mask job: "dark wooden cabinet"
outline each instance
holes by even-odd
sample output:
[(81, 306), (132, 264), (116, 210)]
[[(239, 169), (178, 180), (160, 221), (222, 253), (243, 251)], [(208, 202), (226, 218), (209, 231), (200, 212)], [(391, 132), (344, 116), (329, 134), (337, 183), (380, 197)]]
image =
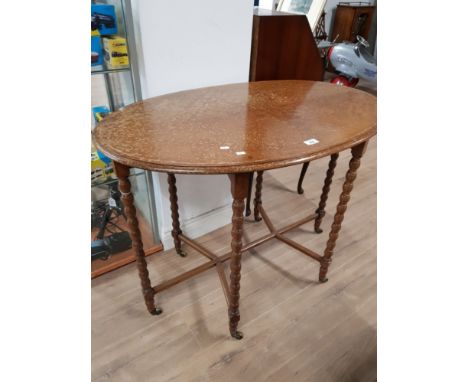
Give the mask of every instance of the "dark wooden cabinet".
[(256, 8), (254, 9), (250, 75), (250, 81), (299, 79), (304, 80), (322, 80), (324, 73), (323, 63), (306, 15), (284, 13)]
[(367, 40), (369, 36), (369, 31), (371, 27), (375, 9), (375, 6), (369, 5), (369, 3), (353, 2), (349, 3), (339, 3), (336, 9), (332, 34), (331, 38), (333, 42), (338, 35), (336, 42), (347, 41), (356, 42), (356, 36), (359, 35)]
[[(308, 19), (305, 15), (288, 13), (254, 8), (251, 55), (249, 80), (253, 82), (271, 80), (305, 80), (322, 81), (324, 76), (324, 63), (317, 47), (315, 39), (310, 27)], [(249, 179), (249, 187), (246, 205), (246, 216), (250, 215), (250, 204), (253, 180), (253, 172)], [(308, 164), (306, 163), (302, 172), (299, 187), (305, 174)]]

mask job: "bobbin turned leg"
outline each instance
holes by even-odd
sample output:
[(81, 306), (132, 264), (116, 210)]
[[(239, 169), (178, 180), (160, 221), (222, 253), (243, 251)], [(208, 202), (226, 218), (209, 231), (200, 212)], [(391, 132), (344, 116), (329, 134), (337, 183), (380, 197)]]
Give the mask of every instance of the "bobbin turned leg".
[(249, 178), (248, 189), (246, 205), (245, 212), (245, 216), (250, 216), (251, 214), (250, 204), (251, 198), (252, 188), (253, 182), (254, 172), (250, 173), (249, 174)]
[(231, 191), (233, 199), (232, 208), (233, 212), (232, 221), (232, 228), (231, 232), (232, 236), (231, 245), (230, 275), (229, 298), (229, 306), (228, 310), (229, 320), (229, 327), (231, 336), (237, 339), (242, 339), (243, 334), (237, 330), (239, 319), (240, 321), (239, 304), (239, 298), (240, 282), (242, 237), (243, 231), (243, 222), (244, 200), (247, 196), (249, 175), (248, 173), (241, 173), (237, 174), (230, 174), (229, 176), (231, 183)]
[(149, 312), (154, 315), (162, 314), (162, 309), (154, 305), (154, 291), (152, 287), (147, 268), (144, 251), (135, 208), (133, 195), (131, 192), (131, 184), (128, 179), (129, 173), (129, 168), (126, 166), (114, 161), (113, 163), (115, 172), (118, 178), (119, 185), (119, 189), (121, 193), (121, 197), (126, 215), (126, 219), (132, 242), (132, 246), (134, 251), (143, 294), (146, 306)]
[(303, 194), (304, 191), (302, 187), (303, 180), (304, 178), (310, 163), (311, 162), (305, 162), (302, 167), (300, 175), (298, 182), (297, 189), (298, 194)]
[(254, 203), (254, 217), (255, 221), (261, 221), (259, 205), (260, 207), (262, 204), (262, 199), (261, 201), (262, 193), (263, 173), (263, 171), (258, 171), (256, 181), (256, 187)]
[(178, 208), (178, 201), (175, 175), (171, 173), (168, 173), (168, 178), (170, 201), (171, 210), (172, 224), (173, 228), (171, 232), (174, 242), (176, 253), (183, 257), (187, 254), (182, 250), (181, 245), (181, 241), (178, 235), (182, 233), (180, 228)]
[(323, 231), (320, 227), (323, 218), (325, 214), (326, 200), (327, 202), (328, 195), (332, 181), (333, 175), (334, 175), (334, 171), (339, 154), (337, 153), (331, 155), (328, 168), (321, 195), (319, 205), (316, 211), (318, 216), (315, 220), (314, 227), (316, 233), (322, 233)]
[(347, 208), (347, 204), (350, 198), (350, 194), (353, 188), (353, 183), (356, 177), (358, 169), (360, 165), (360, 160), (365, 151), (367, 146), (367, 141), (352, 148), (351, 152), (352, 154), (352, 158), (349, 163), (349, 168), (346, 174), (345, 179), (334, 219), (329, 236), (325, 251), (321, 261), (319, 276), (319, 282), (325, 282), (329, 280), (326, 277), (335, 245), (341, 228), (341, 224), (344, 218), (344, 214)]

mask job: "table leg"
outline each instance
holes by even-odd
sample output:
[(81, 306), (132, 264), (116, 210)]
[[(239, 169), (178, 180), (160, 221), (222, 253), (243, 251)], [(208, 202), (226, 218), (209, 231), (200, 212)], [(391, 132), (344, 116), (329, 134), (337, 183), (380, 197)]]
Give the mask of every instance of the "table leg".
[(250, 205), (252, 189), (253, 182), (254, 172), (253, 172), (249, 174), (249, 179), (248, 188), (247, 199), (246, 203), (245, 216), (250, 216), (251, 212)]
[(315, 232), (322, 233), (323, 231), (320, 227), (323, 218), (325, 214), (326, 201), (327, 201), (331, 183), (332, 183), (332, 179), (334, 174), (334, 171), (339, 154), (337, 153), (331, 155), (328, 168), (321, 195), (319, 205), (316, 211), (318, 215), (315, 221), (314, 226)]
[(115, 172), (118, 178), (119, 185), (119, 189), (121, 193), (121, 197), (126, 215), (127, 223), (129, 229), (132, 242), (132, 246), (134, 251), (143, 294), (146, 306), (149, 312), (154, 315), (162, 314), (162, 309), (158, 307), (155, 307), (154, 298), (155, 293), (152, 287), (147, 268), (141, 235), (136, 214), (136, 210), (134, 204), (134, 198), (131, 192), (131, 184), (128, 178), (129, 174), (129, 167), (121, 164), (114, 161), (113, 163)]
[(254, 203), (254, 217), (255, 221), (261, 221), (260, 210), (259, 208), (262, 204), (262, 199), (261, 201), (262, 193), (263, 173), (263, 171), (258, 171), (257, 174), (256, 183), (256, 187)]
[(178, 199), (177, 194), (176, 179), (174, 174), (168, 172), (168, 177), (169, 191), (171, 211), (172, 223), (173, 228), (171, 232), (174, 242), (176, 253), (185, 258), (186, 254), (182, 249), (181, 246), (181, 241), (178, 235), (182, 233), (180, 226), (178, 208)]
[(241, 261), (242, 238), (243, 232), (243, 222), (244, 200), (247, 196), (249, 175), (248, 173), (229, 174), (231, 185), (231, 191), (233, 199), (232, 207), (233, 213), (232, 219), (231, 242), (230, 279), (229, 296), (229, 306), (228, 310), (229, 320), (229, 327), (231, 336), (237, 339), (242, 339), (243, 336), (241, 332), (237, 331), (238, 323), (240, 319), (239, 306), (239, 300)]
[(303, 194), (304, 191), (302, 187), (303, 180), (305, 176), (307, 170), (309, 166), (310, 162), (305, 162), (302, 167), (300, 175), (298, 182), (297, 189), (298, 194)]
[(365, 142), (356, 146), (351, 149), (352, 157), (349, 163), (349, 168), (346, 174), (342, 191), (334, 218), (325, 251), (321, 261), (319, 276), (319, 282), (325, 282), (329, 280), (326, 277), (335, 245), (341, 228), (341, 224), (344, 218), (344, 214), (347, 208), (347, 204), (350, 198), (350, 194), (353, 188), (353, 183), (356, 177), (358, 169), (360, 165), (360, 160), (366, 150), (367, 142)]

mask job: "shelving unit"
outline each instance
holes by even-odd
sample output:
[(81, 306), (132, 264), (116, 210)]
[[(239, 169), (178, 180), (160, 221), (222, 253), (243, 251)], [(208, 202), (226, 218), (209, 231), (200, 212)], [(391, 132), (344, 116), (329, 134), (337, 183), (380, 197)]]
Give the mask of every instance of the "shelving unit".
[[(92, 1), (92, 4), (109, 4), (114, 6), (118, 31), (117, 35), (126, 39), (129, 62), (128, 67), (112, 69), (107, 68), (105, 64), (91, 67), (92, 83), (92, 106), (107, 106), (111, 113), (141, 99), (141, 88), (139, 80), (138, 66), (136, 60), (135, 42), (130, 0), (109, 0), (107, 1)], [(135, 199), (138, 217), (142, 228), (142, 237), (146, 255), (150, 255), (163, 249), (159, 239), (154, 199), (154, 191), (151, 172), (132, 169), (130, 178)], [(93, 278), (134, 261), (135, 259), (131, 249), (110, 255), (106, 260), (98, 259), (91, 262), (91, 274)], [(106, 178), (92, 183), (91, 194), (92, 206), (100, 205), (105, 206), (111, 194), (111, 190), (116, 187), (117, 179), (113, 173)], [(114, 217), (106, 231), (107, 235), (120, 230), (127, 231), (124, 215)], [(91, 241), (95, 240), (98, 229), (96, 222), (92, 224), (91, 235)], [(92, 123), (94, 128), (95, 122), (92, 116)]]

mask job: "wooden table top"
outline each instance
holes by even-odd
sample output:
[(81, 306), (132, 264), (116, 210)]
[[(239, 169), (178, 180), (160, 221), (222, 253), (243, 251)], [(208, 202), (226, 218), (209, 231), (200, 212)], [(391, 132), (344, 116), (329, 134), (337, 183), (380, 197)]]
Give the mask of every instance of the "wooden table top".
[(376, 97), (356, 89), (338, 86), (329, 83), (308, 81), (263, 81), (211, 87), (169, 94), (138, 102), (111, 114), (94, 129), (93, 138), (98, 149), (115, 161), (133, 167), (156, 171), (180, 173), (219, 174), (256, 171), (283, 167), (323, 157), (350, 147), (367, 140), (376, 134)]

